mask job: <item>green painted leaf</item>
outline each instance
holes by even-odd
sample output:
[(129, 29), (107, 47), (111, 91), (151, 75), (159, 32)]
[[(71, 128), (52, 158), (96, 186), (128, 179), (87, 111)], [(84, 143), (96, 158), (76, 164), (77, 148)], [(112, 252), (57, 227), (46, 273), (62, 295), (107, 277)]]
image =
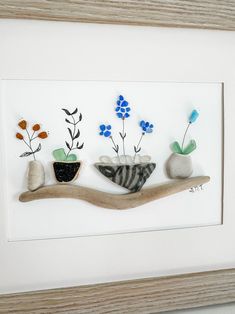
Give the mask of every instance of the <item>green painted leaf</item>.
[(171, 148), (174, 153), (182, 154), (182, 150), (178, 142), (176, 141), (171, 144)]
[(60, 148), (58, 149), (57, 149), (52, 152), (53, 156), (54, 157), (56, 161), (62, 161), (66, 160), (66, 155), (64, 149), (65, 148)]
[(77, 156), (75, 154), (72, 154), (68, 155), (68, 156), (66, 160), (69, 161), (76, 161), (77, 160)]
[(195, 140), (191, 140), (188, 145), (184, 148), (183, 153), (185, 155), (189, 154), (196, 149), (197, 145), (196, 147), (196, 143)]

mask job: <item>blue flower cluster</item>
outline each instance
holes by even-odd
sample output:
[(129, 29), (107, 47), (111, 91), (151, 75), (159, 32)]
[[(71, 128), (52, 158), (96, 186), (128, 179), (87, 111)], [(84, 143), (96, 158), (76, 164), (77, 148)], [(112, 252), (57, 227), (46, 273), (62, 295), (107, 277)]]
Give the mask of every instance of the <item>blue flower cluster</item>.
[(189, 118), (189, 122), (190, 124), (195, 122), (197, 119), (199, 115), (200, 114), (196, 111), (198, 110), (193, 110), (190, 115)]
[(106, 137), (110, 137), (111, 135), (111, 131), (110, 131), (112, 127), (110, 126), (112, 125), (105, 125), (103, 124), (99, 126), (100, 130), (100, 133), (98, 133), (102, 136)]
[(140, 123), (140, 127), (141, 127), (143, 132), (148, 133), (152, 133), (153, 131), (153, 129), (154, 125), (149, 122), (142, 120)]
[(131, 109), (129, 106), (128, 102), (126, 101), (122, 95), (120, 95), (117, 101), (117, 108), (116, 106), (115, 110), (117, 113), (118, 118), (125, 119), (129, 117), (130, 115), (129, 113)]

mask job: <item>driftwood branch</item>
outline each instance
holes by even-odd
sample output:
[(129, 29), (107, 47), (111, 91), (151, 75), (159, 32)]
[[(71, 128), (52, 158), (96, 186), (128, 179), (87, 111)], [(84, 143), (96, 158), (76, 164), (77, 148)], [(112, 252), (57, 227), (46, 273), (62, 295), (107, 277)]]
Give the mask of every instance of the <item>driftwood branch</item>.
[(112, 209), (117, 209), (122, 210), (137, 207), (149, 202), (180, 192), (205, 183), (209, 182), (210, 177), (206, 176), (201, 176), (180, 180), (172, 181), (159, 185), (140, 190), (140, 191), (135, 193), (117, 194), (108, 193), (85, 187), (74, 185), (59, 184), (55, 185), (45, 186), (33, 192), (28, 191), (21, 194), (19, 198), (20, 202), (27, 202), (35, 200), (53, 198), (73, 198), (83, 200), (100, 207)]

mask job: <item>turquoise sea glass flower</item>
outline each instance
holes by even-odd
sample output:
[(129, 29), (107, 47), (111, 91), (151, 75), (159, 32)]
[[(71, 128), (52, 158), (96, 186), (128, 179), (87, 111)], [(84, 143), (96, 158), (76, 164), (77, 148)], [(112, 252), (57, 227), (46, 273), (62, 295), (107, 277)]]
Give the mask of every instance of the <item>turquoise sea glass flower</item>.
[(196, 111), (198, 110), (193, 110), (190, 115), (189, 118), (189, 122), (190, 124), (195, 122), (197, 119), (199, 115), (200, 114)]

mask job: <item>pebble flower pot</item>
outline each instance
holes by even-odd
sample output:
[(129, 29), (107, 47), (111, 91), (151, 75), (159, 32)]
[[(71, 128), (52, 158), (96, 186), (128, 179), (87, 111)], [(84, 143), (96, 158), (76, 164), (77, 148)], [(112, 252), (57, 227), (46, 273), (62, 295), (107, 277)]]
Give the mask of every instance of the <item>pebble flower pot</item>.
[(56, 161), (54, 162), (53, 163), (53, 167), (56, 180), (60, 183), (68, 183), (72, 182), (76, 180), (79, 174), (79, 171), (81, 166), (81, 162), (79, 161)]
[(191, 156), (189, 155), (185, 155), (181, 154), (173, 153), (169, 158), (166, 163), (166, 171), (169, 178), (176, 179), (182, 179), (187, 178), (191, 176), (193, 172), (193, 168)]
[(41, 162), (37, 160), (34, 160), (29, 162), (28, 171), (28, 188), (30, 191), (34, 191), (38, 189), (40, 187), (44, 185), (45, 181), (45, 173), (44, 168)]
[(96, 163), (95, 166), (101, 174), (102, 174), (107, 178), (113, 182), (127, 189), (132, 192), (136, 192), (140, 190), (143, 186), (154, 170), (156, 166), (156, 163), (147, 162), (149, 163), (127, 164), (123, 164), (101, 163)]

